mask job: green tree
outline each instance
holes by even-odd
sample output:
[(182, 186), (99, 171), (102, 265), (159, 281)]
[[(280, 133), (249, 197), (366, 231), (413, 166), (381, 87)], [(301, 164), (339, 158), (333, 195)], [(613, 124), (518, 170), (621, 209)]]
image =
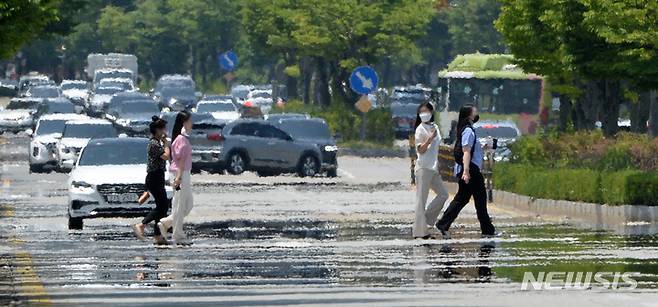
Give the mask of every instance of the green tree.
[(8, 58), (14, 55), (22, 45), (40, 35), (45, 28), (50, 24), (59, 20), (58, 10), (61, 0), (44, 0), (38, 1), (16, 0), (7, 0), (0, 3), (0, 44), (0, 58)]

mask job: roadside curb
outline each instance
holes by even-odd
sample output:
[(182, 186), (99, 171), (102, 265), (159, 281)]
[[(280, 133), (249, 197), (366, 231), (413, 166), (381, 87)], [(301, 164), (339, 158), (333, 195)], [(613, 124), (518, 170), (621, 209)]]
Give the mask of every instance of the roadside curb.
[(564, 220), (574, 220), (590, 227), (628, 232), (633, 230), (627, 229), (628, 226), (642, 226), (651, 230), (658, 230), (658, 207), (635, 205), (625, 205), (613, 206), (600, 204), (561, 200), (541, 199), (498, 190), (494, 190), (493, 197), (494, 201), (491, 205), (507, 210), (525, 213), (543, 217)]

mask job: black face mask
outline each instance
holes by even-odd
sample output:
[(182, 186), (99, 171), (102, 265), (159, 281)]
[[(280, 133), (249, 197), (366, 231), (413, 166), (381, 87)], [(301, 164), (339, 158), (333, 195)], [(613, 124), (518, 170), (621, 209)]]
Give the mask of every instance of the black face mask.
[(478, 122), (480, 117), (479, 118), (479, 114), (475, 116), (473, 120), (473, 124), (474, 123)]

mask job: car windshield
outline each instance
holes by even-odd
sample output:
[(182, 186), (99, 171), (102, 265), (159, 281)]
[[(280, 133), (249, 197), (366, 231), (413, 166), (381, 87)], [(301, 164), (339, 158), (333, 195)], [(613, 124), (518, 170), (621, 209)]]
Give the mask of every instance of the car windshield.
[(115, 87), (120, 88), (124, 90), (128, 90), (132, 88), (129, 82), (117, 81), (105, 81), (105, 80), (101, 82), (101, 85), (107, 87)]
[(197, 110), (199, 112), (227, 112), (236, 111), (236, 109), (232, 102), (218, 102), (216, 103), (202, 103), (198, 105)]
[(298, 139), (326, 140), (331, 138), (331, 134), (329, 128), (325, 123), (318, 121), (308, 121), (290, 120), (286, 120), (281, 123), (279, 127), (284, 131), (291, 135), (293, 138)]
[(43, 135), (55, 133), (61, 133), (63, 132), (66, 121), (67, 120), (41, 120), (43, 121), (39, 121), (38, 126), (35, 133), (37, 135)]
[(103, 88), (98, 88), (95, 90), (95, 94), (106, 95), (112, 95), (118, 92), (122, 91), (122, 89), (121, 88), (109, 87), (101, 87)]
[(391, 105), (391, 112), (394, 117), (416, 117), (417, 110), (418, 106), (418, 104), (413, 104), (410, 103), (406, 104), (397, 104)]
[(38, 104), (36, 101), (15, 100), (13, 100), (7, 105), (6, 109), (9, 110), (34, 109), (35, 109)]
[(69, 103), (51, 103), (47, 105), (47, 113), (75, 113), (75, 108), (73, 104)]
[(137, 113), (145, 113), (158, 114), (159, 110), (155, 103), (150, 103), (147, 102), (143, 103), (127, 103), (120, 106), (118, 112), (122, 115), (132, 114)]
[(146, 144), (137, 145), (131, 142), (126, 144), (118, 143), (90, 144), (84, 149), (79, 161), (78, 165), (81, 166), (117, 165), (126, 165), (145, 164), (147, 157)]
[(194, 89), (190, 87), (167, 87), (162, 89), (162, 95), (167, 96), (194, 96)]
[(132, 79), (132, 73), (128, 71), (98, 71), (96, 74), (96, 79), (94, 80), (100, 80), (108, 78), (128, 78)]
[(478, 138), (486, 137), (490, 136), (494, 138), (515, 138), (519, 136), (515, 128), (505, 126), (489, 125), (482, 125), (484, 126), (475, 127), (476, 134)]
[(182, 79), (175, 79), (161, 80), (158, 85), (159, 88), (170, 87), (186, 87), (190, 88), (194, 87), (194, 82), (190, 79), (186, 79), (180, 78)]
[(252, 94), (252, 98), (272, 98), (271, 94), (267, 92), (257, 92)]
[(106, 124), (90, 124), (70, 124), (66, 125), (64, 130), (63, 137), (68, 138), (100, 138), (115, 137), (118, 135), (112, 125)]
[(70, 90), (74, 89), (85, 90), (87, 89), (87, 85), (84, 83), (66, 83), (61, 85), (61, 89), (64, 90)]
[(31, 97), (50, 98), (54, 98), (59, 97), (59, 90), (55, 87), (34, 87), (29, 90)]

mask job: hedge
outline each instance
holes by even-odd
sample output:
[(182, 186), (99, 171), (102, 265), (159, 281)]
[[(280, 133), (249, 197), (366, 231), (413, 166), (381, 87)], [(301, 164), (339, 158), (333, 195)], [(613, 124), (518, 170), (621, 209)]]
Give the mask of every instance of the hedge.
[(494, 184), (497, 189), (539, 198), (578, 201), (597, 203), (604, 203), (612, 205), (628, 204), (637, 205), (658, 205), (658, 173), (631, 170), (612, 172), (601, 171), (589, 169), (568, 169), (562, 168), (552, 169), (524, 164), (506, 163), (499, 163), (494, 166)]

